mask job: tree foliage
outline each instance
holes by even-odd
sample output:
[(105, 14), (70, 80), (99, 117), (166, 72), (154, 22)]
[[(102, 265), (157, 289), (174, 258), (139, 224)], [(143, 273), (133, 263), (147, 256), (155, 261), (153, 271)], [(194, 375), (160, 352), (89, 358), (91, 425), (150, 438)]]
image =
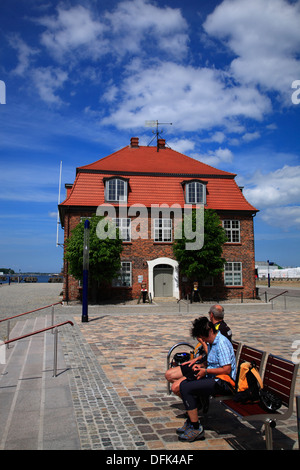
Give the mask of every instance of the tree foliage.
[[(100, 221), (105, 218), (94, 215), (90, 218), (89, 241), (89, 279), (102, 282), (112, 280), (120, 269), (121, 265), (120, 260), (120, 255), (122, 251), (122, 241), (118, 235), (118, 229), (116, 232), (117, 236), (113, 240), (111, 233), (108, 232), (108, 237), (105, 239), (99, 239), (96, 232), (97, 226)], [(65, 257), (69, 264), (69, 273), (78, 280), (82, 280), (83, 274), (83, 252), (84, 230), (84, 219), (73, 229), (71, 236), (67, 239)]]
[[(173, 251), (176, 258), (179, 263), (181, 273), (187, 277), (191, 281), (202, 281), (210, 276), (215, 277), (223, 271), (226, 260), (222, 257), (223, 245), (227, 240), (227, 238), (218, 216), (213, 210), (207, 209), (204, 212), (204, 243), (202, 248), (197, 250), (186, 250), (186, 242), (189, 242), (184, 235), (184, 225), (183, 223), (182, 238), (175, 241), (173, 245)], [(196, 229), (196, 213), (193, 209), (192, 216), (192, 227), (195, 232)]]
[(15, 271), (13, 269), (9, 268), (0, 268), (0, 272), (4, 274), (15, 274)]

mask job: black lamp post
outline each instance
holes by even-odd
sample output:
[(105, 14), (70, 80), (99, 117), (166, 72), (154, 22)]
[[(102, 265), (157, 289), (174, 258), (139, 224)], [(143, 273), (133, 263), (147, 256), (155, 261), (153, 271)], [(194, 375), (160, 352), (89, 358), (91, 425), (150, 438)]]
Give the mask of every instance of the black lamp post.
[(267, 260), (268, 266), (268, 287), (270, 287), (270, 279), (269, 266), (273, 266), (274, 264), (274, 262), (269, 262), (271, 261)]
[(84, 233), (83, 256), (83, 279), (82, 302), (82, 322), (88, 322), (88, 284), (89, 262), (89, 233), (90, 225), (89, 220), (85, 220), (84, 227)]

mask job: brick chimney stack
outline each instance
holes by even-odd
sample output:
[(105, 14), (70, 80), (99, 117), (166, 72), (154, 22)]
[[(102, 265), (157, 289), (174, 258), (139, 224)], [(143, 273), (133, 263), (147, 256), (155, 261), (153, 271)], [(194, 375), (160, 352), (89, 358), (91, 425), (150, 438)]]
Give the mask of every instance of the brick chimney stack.
[(158, 139), (157, 143), (158, 149), (164, 149), (165, 147), (165, 139)]
[(138, 148), (139, 146), (139, 138), (137, 137), (132, 137), (131, 140), (131, 144), (130, 144), (132, 148)]

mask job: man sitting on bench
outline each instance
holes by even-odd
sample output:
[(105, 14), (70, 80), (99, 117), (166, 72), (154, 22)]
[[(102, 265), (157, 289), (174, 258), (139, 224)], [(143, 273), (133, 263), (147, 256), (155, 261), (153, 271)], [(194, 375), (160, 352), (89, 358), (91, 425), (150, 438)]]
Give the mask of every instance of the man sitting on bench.
[(232, 341), (232, 332), (231, 330), (224, 320), (224, 308), (220, 305), (213, 305), (208, 312), (210, 321), (214, 324), (215, 328), (231, 341)]
[[(184, 363), (179, 366), (169, 368), (165, 374), (166, 380), (172, 384), (171, 389), (175, 395), (180, 396), (180, 383), (184, 380), (189, 377), (194, 377), (194, 374), (192, 370), (192, 367), (196, 362), (201, 360), (202, 357), (204, 360), (207, 353), (207, 345), (200, 339), (199, 342), (195, 348), (193, 354), (194, 358), (191, 360)], [(212, 306), (208, 312), (210, 321), (215, 325), (216, 330), (218, 330), (231, 341), (232, 339), (232, 334), (231, 330), (225, 322), (224, 319), (224, 308), (220, 305), (217, 304)]]

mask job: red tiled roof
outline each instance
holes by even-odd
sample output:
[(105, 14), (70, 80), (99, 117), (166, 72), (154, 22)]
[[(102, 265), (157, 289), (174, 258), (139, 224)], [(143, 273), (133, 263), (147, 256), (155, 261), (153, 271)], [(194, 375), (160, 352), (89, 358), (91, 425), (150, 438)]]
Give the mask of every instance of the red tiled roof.
[(218, 210), (236, 210), (256, 212), (257, 211), (252, 205), (248, 203), (234, 179), (235, 174), (222, 171), (167, 148), (157, 151), (156, 147), (143, 147), (135, 148), (127, 147), (89, 165), (77, 168), (77, 175), (71, 191), (69, 191), (66, 199), (60, 206), (98, 206), (105, 203), (104, 179), (116, 175), (123, 176), (129, 180), (128, 205), (139, 204), (149, 207), (153, 204), (166, 204), (170, 206), (174, 204), (180, 204), (182, 208), (185, 202), (182, 181), (193, 180), (196, 176), (207, 183), (207, 208)]
[(141, 146), (136, 148), (128, 146), (108, 156), (86, 166), (79, 167), (76, 171), (89, 170), (130, 173), (137, 172), (171, 174), (191, 174), (235, 176), (233, 173), (229, 173), (215, 168), (178, 152), (168, 148), (164, 148), (157, 151), (157, 147)]

